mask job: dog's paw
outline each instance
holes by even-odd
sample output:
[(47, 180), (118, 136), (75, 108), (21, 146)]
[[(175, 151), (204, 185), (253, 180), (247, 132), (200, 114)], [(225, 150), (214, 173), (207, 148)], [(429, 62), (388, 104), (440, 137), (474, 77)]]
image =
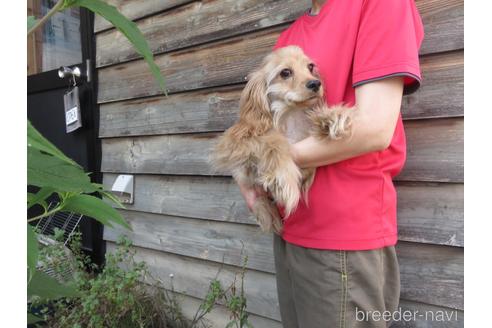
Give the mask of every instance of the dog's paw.
[(275, 200), (283, 206), (285, 211), (286, 216), (290, 215), (294, 211), (298, 204), (301, 197), (300, 183), (301, 179), (300, 174), (297, 169), (297, 172), (291, 174), (288, 172), (280, 172), (276, 175), (274, 183), (269, 188)]
[(313, 127), (311, 133), (311, 134), (319, 139), (328, 138), (334, 140), (338, 140), (349, 136), (352, 131), (352, 118), (353, 112), (351, 109), (344, 106), (336, 106), (328, 108), (313, 109), (308, 115)]

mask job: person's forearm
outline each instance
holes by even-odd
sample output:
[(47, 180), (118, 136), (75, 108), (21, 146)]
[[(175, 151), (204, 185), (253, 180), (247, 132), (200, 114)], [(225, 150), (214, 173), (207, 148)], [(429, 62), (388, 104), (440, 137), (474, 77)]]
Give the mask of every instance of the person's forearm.
[(377, 128), (368, 121), (369, 117), (365, 117), (361, 115), (355, 118), (352, 125), (353, 134), (347, 138), (339, 140), (318, 139), (314, 137), (309, 137), (291, 146), (295, 162), (302, 168), (316, 167), (330, 164), (371, 152), (383, 150), (388, 147), (391, 136), (386, 132)]
[(403, 79), (399, 77), (393, 77), (359, 86), (356, 90), (357, 108), (348, 110), (354, 110), (354, 115), (352, 121), (352, 133), (350, 137), (339, 140), (319, 140), (314, 137), (309, 137), (295, 144), (291, 148), (295, 162), (302, 168), (323, 166), (371, 152), (380, 151), (388, 147), (393, 136), (400, 111), (403, 87)]

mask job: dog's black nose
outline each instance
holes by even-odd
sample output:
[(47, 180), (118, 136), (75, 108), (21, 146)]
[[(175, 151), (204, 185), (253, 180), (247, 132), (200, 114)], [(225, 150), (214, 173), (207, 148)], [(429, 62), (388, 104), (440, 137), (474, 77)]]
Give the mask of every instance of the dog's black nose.
[(318, 80), (311, 80), (306, 83), (306, 87), (314, 92), (318, 92), (320, 88), (321, 84), (322, 83)]

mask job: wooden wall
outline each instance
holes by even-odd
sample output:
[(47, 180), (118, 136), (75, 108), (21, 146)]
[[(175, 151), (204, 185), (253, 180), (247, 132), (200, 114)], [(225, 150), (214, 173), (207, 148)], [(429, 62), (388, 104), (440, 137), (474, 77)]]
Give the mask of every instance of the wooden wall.
[[(270, 50), (280, 32), (309, 7), (309, 0), (219, 0), (197, 1), (175, 0), (110, 0), (125, 14), (135, 20), (149, 41), (157, 63), (166, 77), (170, 95), (163, 97), (146, 66), (122, 35), (102, 20), (96, 19), (97, 61), (99, 82), (100, 126), (99, 134), (102, 140), (104, 183), (109, 187), (119, 173), (135, 174), (135, 203), (121, 212), (134, 229), (130, 235), (138, 252), (138, 258), (146, 260), (152, 271), (166, 282), (173, 272), (175, 289), (183, 294), (184, 310), (191, 313), (205, 294), (208, 283), (222, 266), (221, 279), (227, 282), (237, 268), (243, 242), (249, 258), (245, 284), (249, 309), (255, 327), (280, 327), (272, 253), (272, 237), (260, 233), (242, 200), (239, 191), (227, 173), (211, 171), (207, 163), (208, 153), (218, 134), (232, 124), (237, 116), (239, 94), (244, 85), (244, 78)], [(395, 327), (463, 327), (463, 0), (416, 0), (424, 21), (426, 37), (421, 50), (421, 60), (424, 82), (419, 92), (404, 98), (403, 111), (408, 142), (408, 158), (404, 171), (397, 179), (400, 241), (398, 245), (402, 284), (401, 306), (405, 309), (458, 311), (458, 321), (442, 322), (421, 320), (397, 323)], [(223, 327), (228, 315), (220, 308), (210, 317), (217, 327)], [(106, 229), (104, 235), (110, 251), (120, 231)]]

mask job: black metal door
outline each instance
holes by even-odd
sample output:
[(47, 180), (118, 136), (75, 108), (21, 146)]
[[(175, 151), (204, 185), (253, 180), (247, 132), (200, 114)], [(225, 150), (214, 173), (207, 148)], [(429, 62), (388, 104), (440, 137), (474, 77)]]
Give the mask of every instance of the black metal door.
[[(36, 35), (38, 41), (32, 41), (39, 49), (27, 48), (35, 53), (37, 58), (29, 60), (28, 65), (33, 62), (39, 67), (27, 77), (27, 115), (32, 124), (49, 140), (62, 150), (65, 154), (80, 164), (87, 172), (91, 172), (91, 178), (93, 182), (101, 183), (100, 164), (100, 144), (97, 137), (98, 129), (98, 112), (95, 89), (97, 82), (93, 65), (95, 56), (93, 28), (93, 14), (86, 9), (73, 9), (68, 13), (58, 13), (53, 16), (57, 21), (48, 23)], [(58, 74), (58, 67), (52, 68), (57, 63), (61, 63), (65, 66), (73, 68), (79, 67), (83, 75), (79, 78), (75, 78), (79, 91), (82, 127), (70, 133), (66, 132), (64, 103), (63, 96), (73, 83), (72, 77), (66, 78), (60, 78)], [(89, 218), (84, 218), (80, 224), (83, 248), (92, 254), (94, 261), (101, 262), (104, 251), (102, 240), (102, 226), (94, 220)], [(42, 0), (41, 4), (48, 8), (55, 3), (48, 0)], [(53, 55), (61, 57), (53, 59)]]

